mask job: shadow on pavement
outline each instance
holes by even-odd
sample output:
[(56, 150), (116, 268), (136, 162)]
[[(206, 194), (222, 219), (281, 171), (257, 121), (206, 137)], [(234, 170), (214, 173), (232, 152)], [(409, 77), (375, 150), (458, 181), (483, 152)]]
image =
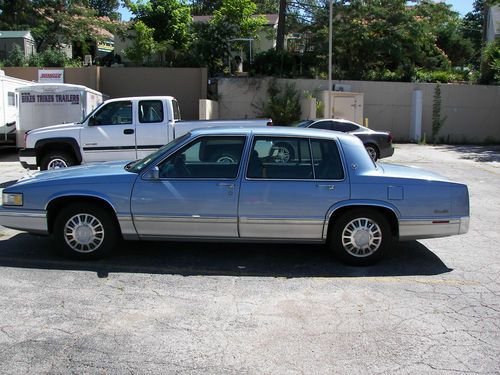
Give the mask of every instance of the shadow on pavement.
[(16, 148), (14, 147), (3, 147), (1, 148), (0, 149), (0, 162), (19, 162), (18, 152)]
[(447, 145), (442, 148), (452, 151), (463, 154), (461, 157), (462, 159), (471, 160), (478, 162), (500, 162), (500, 145)]
[(399, 243), (392, 254), (374, 266), (368, 267), (353, 267), (344, 265), (335, 260), (323, 245), (273, 244), (186, 243), (170, 242), (124, 242), (108, 258), (97, 261), (78, 261), (68, 260), (59, 256), (52, 250), (53, 244), (50, 238), (33, 236), (22, 233), (0, 242), (0, 266), (39, 269), (66, 270), (78, 270), (96, 272), (99, 277), (107, 277), (109, 273), (131, 273), (174, 274), (186, 276), (216, 275), (221, 276), (276, 277), (296, 278), (307, 277), (360, 277), (393, 276), (437, 275), (452, 271), (438, 257), (422, 244), (416, 241)]

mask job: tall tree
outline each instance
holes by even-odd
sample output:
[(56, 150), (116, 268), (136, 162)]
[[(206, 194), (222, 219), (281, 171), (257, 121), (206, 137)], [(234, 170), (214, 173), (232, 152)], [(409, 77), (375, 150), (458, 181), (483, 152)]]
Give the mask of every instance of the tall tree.
[(119, 19), (118, 7), (119, 9), (119, 0), (85, 0), (84, 5), (95, 10), (98, 16), (106, 16), (112, 19)]
[(280, 51), (284, 50), (285, 34), (286, 16), (287, 4), (287, 0), (279, 0), (279, 14), (277, 32), (276, 51)]
[(171, 45), (176, 50), (181, 51), (187, 49), (191, 39), (190, 30), (190, 25), (192, 21), (189, 8), (184, 2), (177, 0), (140, 0), (136, 2), (129, 0), (124, 0), (125, 4), (134, 15), (136, 20), (140, 20), (148, 27), (154, 29), (153, 34), (155, 41), (165, 44)]
[(427, 28), (435, 37), (436, 46), (444, 52), (453, 66), (464, 66), (470, 61), (473, 54), (473, 46), (470, 40), (465, 37), (463, 33), (463, 22), (459, 14), (451, 9), (451, 5), (446, 4), (429, 0), (423, 0), (414, 7), (415, 16), (419, 17), (420, 21), (427, 24)]

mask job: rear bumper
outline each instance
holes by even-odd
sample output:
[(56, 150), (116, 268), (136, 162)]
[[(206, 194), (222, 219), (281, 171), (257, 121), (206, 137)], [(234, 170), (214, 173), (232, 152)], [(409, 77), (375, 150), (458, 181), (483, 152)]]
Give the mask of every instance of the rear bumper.
[(35, 149), (21, 149), (19, 152), (19, 158), (20, 162), (23, 167), (23, 168), (28, 169), (34, 170), (38, 169)]
[(468, 217), (431, 219), (419, 220), (400, 220), (399, 225), (399, 237), (400, 241), (443, 237), (455, 235), (464, 234), (468, 232), (470, 218)]
[(379, 150), (380, 154), (380, 158), (384, 158), (392, 156), (394, 153), (394, 148), (392, 144), (388, 144), (390, 145), (387, 147), (382, 148)]
[(0, 225), (1, 225), (7, 228), (23, 231), (36, 234), (49, 234), (46, 215), (46, 211), (40, 211), (15, 209), (0, 207)]

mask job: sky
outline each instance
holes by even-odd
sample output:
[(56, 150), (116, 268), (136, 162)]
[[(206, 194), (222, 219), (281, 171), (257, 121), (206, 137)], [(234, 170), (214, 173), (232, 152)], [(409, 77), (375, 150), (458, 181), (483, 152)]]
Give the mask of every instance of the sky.
[[(457, 11), (458, 12), (463, 16), (467, 13), (471, 11), (472, 11), (473, 5), (473, 1), (475, 0), (446, 0), (445, 3), (453, 5), (452, 6), (453, 10)], [(131, 17), (129, 10), (121, 6), (120, 8), (120, 12), (122, 15), (122, 20), (124, 21), (128, 21)]]

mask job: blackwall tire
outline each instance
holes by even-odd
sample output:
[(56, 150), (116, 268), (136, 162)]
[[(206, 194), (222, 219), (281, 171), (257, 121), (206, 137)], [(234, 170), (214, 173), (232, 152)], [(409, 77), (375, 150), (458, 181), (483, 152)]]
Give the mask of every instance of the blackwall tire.
[(329, 245), (334, 254), (338, 259), (347, 264), (361, 266), (372, 265), (388, 254), (392, 248), (394, 239), (389, 222), (383, 215), (375, 210), (364, 208), (357, 208), (348, 211), (336, 218), (330, 226), (329, 233)]
[(75, 259), (88, 260), (99, 259), (107, 255), (115, 246), (119, 238), (116, 223), (111, 213), (106, 209), (100, 207), (93, 203), (83, 202), (72, 204), (62, 209), (55, 219), (53, 234), (58, 249), (61, 255)]

